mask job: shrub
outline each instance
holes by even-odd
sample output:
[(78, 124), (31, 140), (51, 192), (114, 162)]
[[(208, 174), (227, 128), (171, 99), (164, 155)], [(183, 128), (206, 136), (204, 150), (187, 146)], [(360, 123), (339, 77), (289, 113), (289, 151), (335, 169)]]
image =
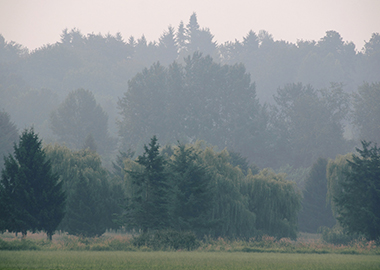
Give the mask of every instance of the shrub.
[(330, 243), (336, 245), (346, 245), (352, 242), (361, 238), (361, 236), (357, 234), (349, 234), (344, 231), (341, 227), (336, 226), (332, 228), (324, 227), (322, 227), (318, 230), (321, 232), (322, 236), (322, 240), (328, 243)]
[(0, 250), (39, 250), (40, 248), (36, 243), (30, 240), (24, 240), (18, 241), (20, 240), (6, 241), (0, 239)]
[(180, 249), (193, 250), (199, 247), (200, 243), (193, 232), (181, 232), (173, 230), (161, 230), (149, 233), (144, 233), (133, 239), (133, 245), (140, 247), (145, 246), (151, 248), (155, 250), (169, 249), (180, 250)]

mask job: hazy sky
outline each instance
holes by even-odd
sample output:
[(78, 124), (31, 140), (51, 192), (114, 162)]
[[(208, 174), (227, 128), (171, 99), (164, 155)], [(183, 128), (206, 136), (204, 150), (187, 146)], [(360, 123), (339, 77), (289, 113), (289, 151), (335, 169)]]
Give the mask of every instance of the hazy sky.
[(286, 40), (294, 43), (299, 39), (317, 41), (324, 36), (326, 31), (333, 30), (339, 32), (345, 41), (353, 41), (359, 51), (363, 46), (365, 41), (369, 41), (373, 32), (380, 32), (380, 0), (228, 0), (92, 0), (0, 0), (0, 32), (7, 41), (14, 41), (23, 45), (30, 49), (34, 49), (48, 43), (54, 43), (59, 40), (63, 29), (76, 27), (84, 34), (90, 33), (115, 34), (120, 31), (125, 41), (132, 35), (138, 39), (143, 33), (149, 41), (157, 40), (170, 24), (177, 29), (181, 19), (186, 25), (192, 13), (196, 12), (200, 26), (209, 28), (215, 36), (215, 40), (220, 44), (226, 41), (241, 40), (251, 29), (257, 33), (261, 30), (265, 30), (272, 34), (275, 40)]

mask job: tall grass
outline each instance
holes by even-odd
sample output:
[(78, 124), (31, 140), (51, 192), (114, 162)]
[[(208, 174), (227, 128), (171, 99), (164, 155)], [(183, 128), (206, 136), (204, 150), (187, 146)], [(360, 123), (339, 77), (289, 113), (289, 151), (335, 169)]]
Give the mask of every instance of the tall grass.
[[(3, 233), (0, 237), (0, 250), (17, 250), (72, 251), (155, 251), (159, 250), (164, 251), (177, 251), (188, 250), (185, 245), (181, 245), (174, 248), (167, 245), (159, 246), (156, 241), (154, 245), (149, 242), (140, 242), (136, 245), (136, 238), (129, 234), (113, 233), (108, 232), (100, 237), (86, 238), (60, 233), (54, 235), (52, 241), (47, 241), (45, 233), (28, 233), (25, 239), (10, 233)], [(310, 237), (306, 239), (301, 237), (297, 241), (293, 241), (287, 238), (278, 239), (268, 236), (264, 236), (259, 238), (252, 238), (247, 241), (236, 239), (231, 239), (221, 238), (215, 239), (208, 237), (204, 237), (193, 250), (205, 252), (236, 252), (277, 253), (310, 253), (323, 254), (327, 253), (344, 254), (355, 254), (380, 255), (380, 249), (374, 241), (367, 241), (364, 239), (358, 239), (346, 244), (336, 245), (324, 242), (320, 239)], [(167, 238), (164, 242), (167, 243)]]

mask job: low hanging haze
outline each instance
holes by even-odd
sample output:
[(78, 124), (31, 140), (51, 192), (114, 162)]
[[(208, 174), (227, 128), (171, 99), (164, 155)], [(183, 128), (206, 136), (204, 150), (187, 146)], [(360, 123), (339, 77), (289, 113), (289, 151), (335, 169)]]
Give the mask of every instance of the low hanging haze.
[(82, 34), (98, 33), (115, 35), (118, 31), (126, 41), (131, 35), (138, 39), (144, 34), (148, 41), (157, 41), (162, 34), (170, 25), (177, 29), (181, 20), (186, 26), (192, 13), (196, 13), (201, 28), (209, 28), (219, 45), (227, 41), (242, 40), (251, 29), (257, 33), (261, 30), (265, 30), (272, 34), (274, 40), (284, 40), (294, 43), (298, 40), (319, 40), (325, 35), (326, 31), (334, 30), (340, 34), (344, 41), (353, 42), (357, 50), (361, 50), (365, 42), (370, 40), (372, 33), (380, 32), (380, 0), (229, 0), (92, 0), (0, 0), (0, 32), (8, 42), (14, 41), (32, 50), (47, 44), (53, 44), (59, 41), (63, 29), (79, 29)]

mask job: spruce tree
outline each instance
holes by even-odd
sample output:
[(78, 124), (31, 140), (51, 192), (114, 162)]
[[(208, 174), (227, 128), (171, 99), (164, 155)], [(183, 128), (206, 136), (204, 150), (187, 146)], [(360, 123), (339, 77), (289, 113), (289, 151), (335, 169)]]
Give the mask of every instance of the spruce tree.
[(64, 216), (65, 198), (65, 194), (62, 189), (62, 182), (59, 182), (58, 176), (52, 173), (50, 161), (46, 159), (45, 153), (42, 149), (42, 142), (34, 132), (33, 127), (29, 130), (25, 129), (20, 137), (19, 144), (14, 146), (14, 156), (10, 155), (5, 159), (5, 167), (2, 172), (0, 190), (2, 204), (8, 207), (2, 211), (2, 220), (5, 220), (3, 228), (13, 232), (20, 232), (25, 236), (28, 230), (33, 231), (42, 230), (47, 233), (48, 239), (52, 240), (52, 235)]
[(178, 230), (191, 230), (200, 236), (205, 235), (211, 226), (210, 219), (214, 197), (211, 183), (212, 177), (208, 174), (207, 169), (201, 160), (197, 152), (191, 147), (187, 147), (183, 144), (179, 144), (173, 157), (170, 168), (172, 172), (175, 198), (174, 197), (173, 211), (175, 219), (176, 219), (174, 223)]
[(369, 240), (380, 240), (380, 153), (380, 149), (377, 145), (371, 146), (371, 142), (362, 141), (362, 149), (355, 148), (359, 155), (353, 155), (352, 160), (347, 160), (349, 165), (345, 172), (345, 181), (341, 184), (342, 188), (342, 192), (333, 197), (337, 207), (338, 216), (337, 218), (340, 224), (344, 228), (350, 233), (361, 233)]
[(129, 198), (126, 215), (128, 226), (140, 229), (147, 233), (149, 229), (153, 230), (162, 229), (168, 227), (170, 222), (168, 209), (170, 200), (169, 193), (168, 175), (165, 168), (165, 161), (163, 157), (159, 152), (159, 145), (156, 136), (152, 137), (149, 146), (144, 145), (144, 151), (143, 155), (138, 157), (136, 161), (141, 166), (142, 170), (131, 170), (127, 172), (132, 178), (133, 195)]

